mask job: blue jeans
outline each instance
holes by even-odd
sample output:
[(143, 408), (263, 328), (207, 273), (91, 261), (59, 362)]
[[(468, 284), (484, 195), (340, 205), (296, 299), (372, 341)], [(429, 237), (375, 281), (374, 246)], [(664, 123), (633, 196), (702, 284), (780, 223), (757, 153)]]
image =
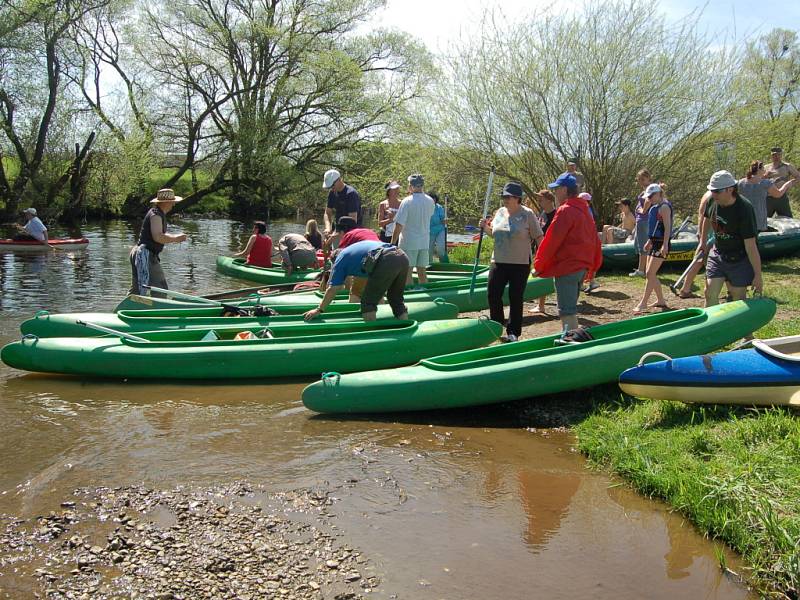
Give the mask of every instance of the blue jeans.
[(439, 262), (445, 263), (449, 262), (446, 245), (446, 230), (444, 229), (437, 234), (432, 234), (430, 238), (430, 248), (429, 253), (431, 261), (433, 261), (434, 251), (439, 258)]
[(581, 284), (587, 272), (585, 269), (580, 271), (554, 278), (554, 282), (557, 300), (559, 318), (577, 314), (577, 305)]

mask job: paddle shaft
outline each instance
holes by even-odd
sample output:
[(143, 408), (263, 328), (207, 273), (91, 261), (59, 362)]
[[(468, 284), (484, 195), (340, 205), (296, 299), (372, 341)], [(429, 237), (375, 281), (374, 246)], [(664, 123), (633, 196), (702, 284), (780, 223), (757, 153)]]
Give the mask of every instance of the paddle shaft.
[[(477, 272), (484, 233), (484, 229), (481, 225), (480, 230), (476, 253), (471, 279), (469, 295), (472, 296), (476, 282)], [(495, 166), (492, 165), (488, 179), (487, 186), (483, 208), (480, 218), (482, 220), (486, 218), (492, 190), (495, 171)]]
[(209, 294), (202, 297), (210, 300), (217, 300), (229, 298), (235, 298), (256, 293), (264, 289), (275, 290), (291, 290), (298, 282), (291, 282), (293, 283), (266, 285), (264, 285), (217, 293), (213, 294)]
[(683, 284), (691, 269), (694, 267), (698, 260), (702, 262), (703, 260), (703, 252), (700, 250), (698, 250), (690, 263), (685, 270), (681, 275), (675, 282), (671, 287), (675, 289), (681, 288)]
[(220, 305), (220, 303), (200, 296), (195, 296), (157, 287), (144, 285), (141, 287), (166, 296), (181, 300), (193, 301), (202, 304), (218, 306)]
[(103, 326), (80, 320), (76, 320), (76, 324), (84, 326), (91, 329), (125, 338), (133, 341), (142, 342), (149, 342), (145, 339), (137, 336), (122, 332)]

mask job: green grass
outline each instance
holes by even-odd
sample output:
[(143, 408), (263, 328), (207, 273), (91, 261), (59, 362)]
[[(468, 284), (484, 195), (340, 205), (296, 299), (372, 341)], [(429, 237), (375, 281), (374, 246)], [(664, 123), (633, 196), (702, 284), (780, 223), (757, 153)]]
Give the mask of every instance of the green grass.
[[(724, 541), (741, 554), (750, 566), (751, 579), (764, 597), (796, 597), (800, 588), (800, 414), (787, 409), (758, 410), (741, 407), (686, 405), (669, 402), (636, 399), (610, 391), (586, 419), (576, 426), (579, 448), (597, 464), (608, 467), (626, 479), (642, 494), (663, 498), (693, 522), (701, 532)], [(800, 257), (766, 263), (764, 267), (765, 295), (775, 298), (779, 304), (776, 319), (756, 333), (757, 337), (773, 337), (800, 333), (800, 292), (796, 273), (800, 273)], [(676, 274), (665, 274), (664, 280), (678, 278)], [(607, 277), (613, 279), (627, 277), (623, 274)]]
[[(187, 212), (192, 213), (202, 213), (227, 214), (231, 208), (232, 202), (225, 189), (206, 196), (196, 204), (189, 208)], [(149, 189), (154, 195), (161, 186), (168, 180), (175, 170), (163, 168), (155, 171), (149, 175)], [(192, 193), (191, 173), (187, 170), (173, 186), (176, 195), (186, 197)], [(211, 183), (212, 177), (207, 171), (197, 170), (197, 176), (199, 189), (206, 187)]]
[[(474, 263), (477, 244), (452, 248), (448, 250), (448, 254), (450, 262), (459, 263), (465, 263), (469, 264)], [(484, 236), (481, 246), (480, 264), (489, 264), (493, 250), (493, 239), (488, 236)]]

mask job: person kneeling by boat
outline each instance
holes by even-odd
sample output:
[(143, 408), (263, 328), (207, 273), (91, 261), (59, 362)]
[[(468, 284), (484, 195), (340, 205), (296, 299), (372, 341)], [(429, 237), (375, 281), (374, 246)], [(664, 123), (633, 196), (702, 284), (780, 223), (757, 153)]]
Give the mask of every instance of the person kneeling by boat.
[(408, 258), (404, 252), (395, 246), (378, 241), (361, 241), (340, 250), (332, 266), (329, 283), (319, 307), (305, 313), (304, 318), (309, 321), (321, 314), (335, 298), (337, 293), (344, 288), (347, 277), (366, 278), (367, 282), (361, 297), (361, 314), (365, 321), (375, 320), (378, 304), (385, 294), (395, 317), (404, 320), (409, 317), (404, 301), (404, 293), (406, 278), (410, 268)]
[(714, 233), (714, 242), (709, 252), (706, 271), (705, 305), (708, 307), (719, 303), (719, 297), (723, 284), (727, 284), (728, 292), (733, 300), (741, 300), (746, 297), (747, 287), (751, 285), (756, 293), (761, 293), (763, 288), (760, 256), (756, 242), (757, 226), (755, 212), (751, 203), (737, 191), (737, 182), (728, 171), (719, 171), (713, 174), (707, 187), (712, 195), (706, 206), (705, 213), (706, 218), (700, 232), (700, 240), (706, 239), (708, 225), (712, 226)]
[(294, 269), (304, 269), (315, 268), (318, 262), (314, 246), (302, 234), (290, 233), (282, 236), (278, 241), (278, 249), (282, 259), (282, 266), (286, 272), (287, 276), (291, 275)]
[[(157, 196), (150, 201), (154, 206), (146, 213), (141, 229), (137, 245), (132, 248), (129, 257), (132, 269), (132, 283), (129, 294), (146, 294), (145, 285), (167, 289), (168, 285), (161, 265), (159, 255), (166, 244), (179, 243), (187, 239), (186, 234), (168, 234), (166, 216), (183, 197), (176, 196), (172, 189), (166, 188), (157, 191)], [(163, 294), (152, 293), (153, 297), (159, 297)]]

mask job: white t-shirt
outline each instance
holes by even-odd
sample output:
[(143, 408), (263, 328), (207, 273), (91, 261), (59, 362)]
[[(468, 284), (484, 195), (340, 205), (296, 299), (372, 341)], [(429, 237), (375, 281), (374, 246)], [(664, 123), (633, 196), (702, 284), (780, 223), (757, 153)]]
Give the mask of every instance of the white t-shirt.
[(28, 221), (24, 227), (25, 231), (30, 235), (39, 241), (45, 241), (45, 233), (47, 229), (42, 222), (38, 217), (33, 217)]
[(429, 248), (430, 240), (430, 221), (435, 209), (435, 201), (429, 196), (421, 192), (416, 192), (404, 198), (401, 203), (395, 218), (395, 222), (403, 226), (399, 241), (400, 248), (410, 250), (424, 250)]

